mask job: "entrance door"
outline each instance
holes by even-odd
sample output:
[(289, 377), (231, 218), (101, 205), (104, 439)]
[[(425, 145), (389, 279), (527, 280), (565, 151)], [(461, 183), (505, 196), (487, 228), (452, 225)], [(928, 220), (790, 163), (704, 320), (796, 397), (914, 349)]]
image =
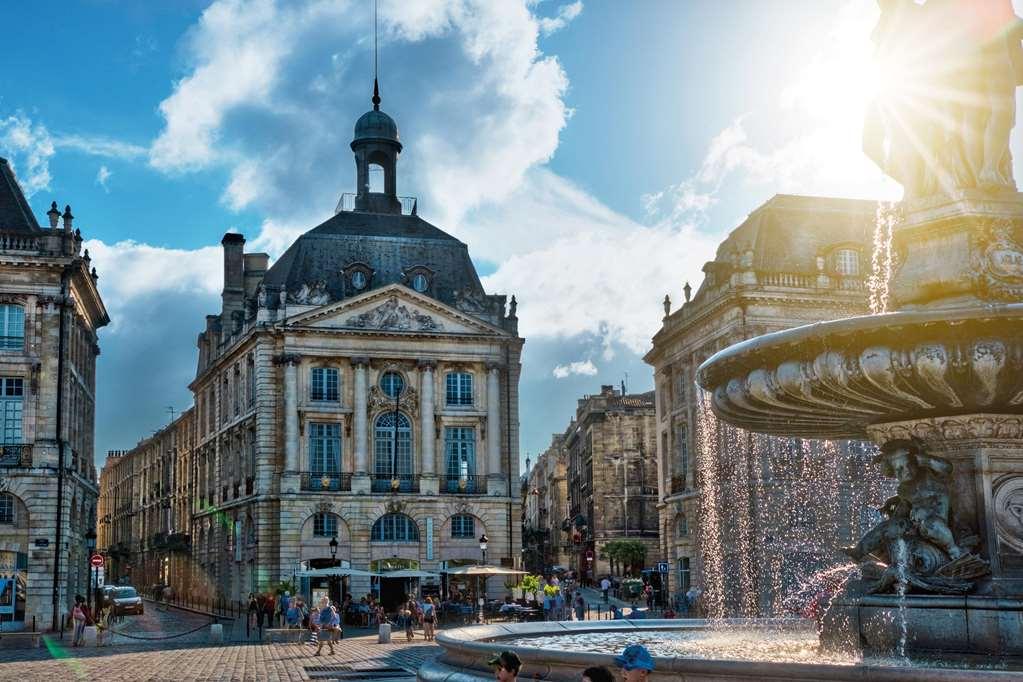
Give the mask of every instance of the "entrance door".
[(380, 599), (386, 611), (390, 612), (394, 610), (405, 601), (407, 580), (400, 578), (390, 578), (382, 577), (380, 580)]

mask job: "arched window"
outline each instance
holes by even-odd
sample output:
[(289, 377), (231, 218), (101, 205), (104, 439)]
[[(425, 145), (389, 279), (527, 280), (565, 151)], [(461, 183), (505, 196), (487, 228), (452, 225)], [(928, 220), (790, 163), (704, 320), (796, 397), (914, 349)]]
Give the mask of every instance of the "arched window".
[(449, 406), (471, 406), (473, 403), (473, 375), (466, 372), (450, 372), (446, 374), (446, 404)]
[(0, 495), (0, 524), (5, 524), (12, 525), (15, 523), (14, 496), (8, 493), (4, 493)]
[(404, 379), (399, 372), (390, 371), (383, 374), (380, 380), (380, 388), (387, 396), (393, 399), (397, 397), (403, 392), (405, 385)]
[(834, 268), (836, 273), (840, 275), (854, 277), (859, 275), (859, 253), (853, 249), (840, 249), (834, 253)]
[(410, 486), (413, 471), (412, 460), (412, 433), (410, 420), (403, 413), (385, 412), (378, 417), (375, 424), (374, 439), (374, 478), (389, 491), (392, 480), (399, 480), (402, 486)]
[(24, 345), (24, 310), (22, 306), (11, 304), (0, 305), (0, 349), (22, 349)]
[(459, 514), (452, 517), (451, 522), (451, 537), (457, 539), (471, 539), (475, 537), (474, 517), (467, 514)]
[(465, 493), (483, 492), (477, 490), (475, 442), (476, 438), (474, 427), (452, 427), (448, 426), (444, 428), (446, 469), (446, 490), (450, 493), (467, 492)]
[(371, 542), (419, 542), (419, 530), (413, 519), (404, 514), (394, 513), (380, 517), (371, 528)]
[(376, 193), (383, 193), (385, 190), (385, 172), (382, 165), (375, 163), (371, 163), (368, 167), (368, 176), (369, 192)]
[(318, 513), (314, 516), (313, 523), (313, 535), (317, 537), (337, 537), (337, 519), (336, 515), (329, 513)]

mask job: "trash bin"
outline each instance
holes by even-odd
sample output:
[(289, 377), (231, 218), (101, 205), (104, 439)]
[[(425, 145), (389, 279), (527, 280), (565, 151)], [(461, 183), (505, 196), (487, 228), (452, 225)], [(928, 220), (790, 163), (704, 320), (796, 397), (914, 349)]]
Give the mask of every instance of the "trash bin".
[(391, 625), (388, 623), (383, 623), (379, 625), (378, 638), (378, 643), (390, 643), (391, 639)]

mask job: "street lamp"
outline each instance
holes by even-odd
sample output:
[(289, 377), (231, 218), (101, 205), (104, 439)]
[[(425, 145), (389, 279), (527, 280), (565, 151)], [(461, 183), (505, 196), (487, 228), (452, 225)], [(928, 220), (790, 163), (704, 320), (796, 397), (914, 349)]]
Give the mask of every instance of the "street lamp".
[[(482, 579), (480, 583), (480, 592), (478, 598), (479, 610), (479, 622), (484, 623), (484, 614), (486, 577), (482, 575)], [(488, 537), (484, 532), (479, 539), (479, 544), (482, 555), (482, 563), (486, 565), (486, 554), (488, 543)]]
[[(339, 544), (336, 535), (334, 535), (329, 543), (329, 548), (332, 560), (332, 567), (337, 567), (339, 563), (336, 556)], [(332, 575), (330, 579), (331, 589), (331, 598), (334, 598), (334, 589), (336, 575)]]
[(94, 529), (90, 528), (85, 534), (86, 546), (88, 551), (89, 561), (89, 565), (92, 573), (91, 590), (91, 594), (94, 612), (98, 615), (98, 605), (96, 584), (98, 581), (98, 567), (91, 566), (91, 558), (95, 552), (97, 541), (97, 535)]

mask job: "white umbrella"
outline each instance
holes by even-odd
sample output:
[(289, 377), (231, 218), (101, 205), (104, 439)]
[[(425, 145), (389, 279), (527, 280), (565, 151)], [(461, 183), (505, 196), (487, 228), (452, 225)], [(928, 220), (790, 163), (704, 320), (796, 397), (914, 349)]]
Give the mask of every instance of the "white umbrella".
[(379, 574), (381, 577), (388, 578), (437, 578), (441, 576), (437, 573), (411, 569), (400, 569), (402, 570), (386, 571)]
[(363, 577), (376, 577), (382, 574), (350, 568), (332, 567), (330, 568), (313, 569), (305, 571), (298, 571), (295, 575), (299, 577), (307, 577), (311, 578), (316, 577), (348, 576)]
[(446, 569), (442, 572), (451, 575), (465, 575), (488, 576), (513, 575), (526, 575), (528, 572), (488, 565), (470, 565), (468, 566), (462, 566)]

